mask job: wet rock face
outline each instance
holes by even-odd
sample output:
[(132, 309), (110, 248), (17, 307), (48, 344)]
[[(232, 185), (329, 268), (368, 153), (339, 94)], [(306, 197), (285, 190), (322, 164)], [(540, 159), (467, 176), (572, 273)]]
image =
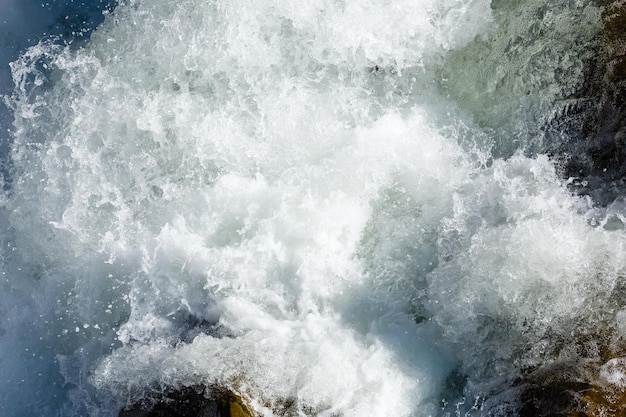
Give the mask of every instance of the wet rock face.
[(574, 189), (581, 194), (590, 194), (598, 204), (606, 205), (626, 190), (626, 99), (626, 0), (604, 0), (602, 18), (603, 27), (597, 43), (598, 54), (595, 60), (589, 65), (584, 88), (578, 93), (574, 104), (565, 109), (562, 114), (551, 122), (547, 129), (547, 135), (565, 135), (574, 138), (555, 151), (564, 162), (564, 176), (577, 179), (572, 183)]
[(616, 417), (626, 415), (626, 356), (626, 351), (619, 347), (621, 338), (599, 339), (593, 348), (582, 354), (580, 358), (559, 361), (544, 365), (520, 378), (517, 384), (520, 391), (520, 405), (517, 415), (521, 417)]
[(524, 379), (522, 384), (521, 405), (519, 412), (519, 417), (532, 417), (581, 416), (585, 415), (586, 405), (583, 394), (593, 387), (583, 369), (577, 363), (563, 363), (548, 366), (533, 373)]
[(177, 390), (169, 390), (160, 395), (145, 399), (120, 412), (118, 417), (253, 417), (254, 415), (241, 397), (229, 390), (217, 387), (208, 388), (202, 387), (184, 387)]

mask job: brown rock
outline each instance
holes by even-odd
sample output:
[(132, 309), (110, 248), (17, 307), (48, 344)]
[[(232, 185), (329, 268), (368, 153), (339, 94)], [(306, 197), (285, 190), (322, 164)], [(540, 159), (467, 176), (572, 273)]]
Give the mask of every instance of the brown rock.
[(573, 360), (563, 361), (543, 366), (522, 378), (519, 384), (521, 388), (521, 407), (519, 411), (519, 417), (613, 417), (626, 416), (626, 350), (616, 348), (615, 340), (607, 338), (600, 341), (598, 354)]
[(241, 396), (228, 389), (213, 386), (209, 388), (201, 386), (197, 387), (185, 387), (178, 389), (169, 389), (161, 394), (146, 398), (119, 412), (119, 417), (254, 417), (254, 414)]

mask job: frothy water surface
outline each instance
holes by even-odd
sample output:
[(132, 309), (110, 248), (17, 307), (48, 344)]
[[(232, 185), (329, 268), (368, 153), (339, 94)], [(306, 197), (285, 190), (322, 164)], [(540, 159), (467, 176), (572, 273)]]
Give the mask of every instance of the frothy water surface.
[[(550, 7), (530, 1), (504, 5), (486, 0), (406, 1), (311, 1), (300, 5), (269, 1), (128, 1), (118, 6), (79, 49), (46, 40), (26, 50), (11, 66), (16, 89), (7, 100), (14, 117), (10, 159), (13, 167), (0, 212), (2, 269), (0, 361), (2, 415), (116, 416), (119, 410), (147, 395), (171, 387), (219, 384), (243, 395), (259, 415), (369, 416), (504, 415), (519, 406), (513, 379), (527, 370), (576, 354), (581, 343), (594, 344), (610, 330), (617, 341), (622, 337), (625, 208), (622, 199), (599, 209), (590, 198), (572, 195), (554, 163), (544, 154), (542, 126), (583, 79), (584, 46), (567, 58), (549, 47), (559, 27), (559, 42), (583, 45), (598, 34), (600, 10), (590, 2), (559, 1)], [(511, 63), (499, 58), (506, 47), (515, 50)], [(527, 27), (537, 28), (529, 41), (518, 36)], [(567, 22), (585, 20), (584, 32)]]

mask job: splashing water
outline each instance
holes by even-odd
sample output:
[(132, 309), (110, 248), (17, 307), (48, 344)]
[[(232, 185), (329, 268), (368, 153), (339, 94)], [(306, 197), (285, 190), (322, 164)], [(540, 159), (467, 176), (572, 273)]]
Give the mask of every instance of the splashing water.
[(121, 408), (166, 387), (220, 384), (241, 393), (259, 415), (400, 416), (507, 414), (518, 407), (514, 379), (523, 372), (575, 353), (582, 339), (593, 343), (612, 329), (622, 338), (625, 206), (620, 198), (606, 208), (596, 207), (590, 198), (572, 195), (547, 152), (543, 127), (582, 82), (592, 40), (600, 29), (600, 9), (591, 2), (560, 0), (549, 6), (534, 1), (501, 3), (483, 0), (407, 1), (310, 1), (306, 3), (187, 0), (177, 2), (131, 0), (120, 3), (82, 46), (74, 47), (45, 40), (29, 48), (11, 66), (15, 89), (5, 100), (14, 117), (10, 153), (4, 157), (11, 170), (2, 199), (0, 326), (0, 409), (5, 416), (116, 416)]

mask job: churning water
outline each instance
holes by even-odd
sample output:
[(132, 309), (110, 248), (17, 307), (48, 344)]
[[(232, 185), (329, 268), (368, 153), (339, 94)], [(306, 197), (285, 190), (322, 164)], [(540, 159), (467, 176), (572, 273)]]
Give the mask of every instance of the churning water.
[[(516, 378), (545, 364), (580, 356), (581, 348), (625, 338), (626, 204), (621, 198), (602, 207), (586, 196), (573, 194), (550, 154), (570, 137), (546, 134), (545, 128), (581, 85), (601, 26), (601, 8), (592, 1), (393, 0), (310, 0), (302, 3), (268, 0), (126, 0), (106, 15), (102, 24), (82, 43), (68, 42), (71, 34), (42, 39), (9, 60), (15, 89), (4, 98), (13, 120), (2, 161), (6, 172), (0, 212), (0, 413), (4, 416), (115, 416), (122, 407), (168, 387), (219, 384), (242, 394), (260, 416), (278, 415), (289, 404), (288, 415), (369, 416), (509, 415), (520, 407)], [(604, 378), (617, 385), (626, 380), (620, 366), (603, 367)], [(33, 32), (25, 29), (13, 33), (16, 45)], [(12, 1), (1, 3), (0, 12), (11, 13)]]

